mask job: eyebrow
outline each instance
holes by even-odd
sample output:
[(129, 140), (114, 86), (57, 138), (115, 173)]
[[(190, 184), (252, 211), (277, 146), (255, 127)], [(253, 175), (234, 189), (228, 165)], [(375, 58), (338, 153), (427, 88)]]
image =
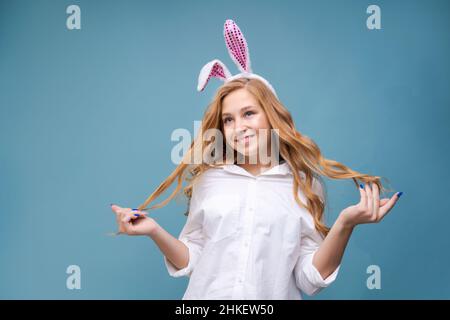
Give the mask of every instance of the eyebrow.
[[(250, 105), (248, 106), (246, 106), (240, 109), (241, 112), (243, 112), (249, 109), (254, 108), (254, 106)], [(232, 114), (228, 113), (222, 113), (222, 117), (226, 116), (230, 116)]]

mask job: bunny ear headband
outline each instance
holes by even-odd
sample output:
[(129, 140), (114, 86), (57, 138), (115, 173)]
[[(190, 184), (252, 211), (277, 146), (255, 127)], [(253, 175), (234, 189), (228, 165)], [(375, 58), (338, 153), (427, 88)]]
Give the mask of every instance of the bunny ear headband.
[(233, 76), (223, 62), (217, 59), (211, 61), (204, 65), (199, 74), (197, 90), (199, 91), (203, 91), (211, 77), (217, 78), (225, 82), (225, 83), (238, 78), (252, 78), (260, 80), (277, 96), (275, 91), (269, 82), (259, 75), (252, 73), (250, 65), (250, 60), (248, 46), (243, 34), (237, 25), (233, 20), (226, 20), (224, 27), (224, 36), (229, 55), (241, 72)]

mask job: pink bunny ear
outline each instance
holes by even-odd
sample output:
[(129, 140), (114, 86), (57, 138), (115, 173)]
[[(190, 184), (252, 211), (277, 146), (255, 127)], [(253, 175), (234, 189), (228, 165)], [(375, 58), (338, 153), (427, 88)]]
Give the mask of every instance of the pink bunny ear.
[(224, 36), (225, 40), (230, 56), (235, 63), (238, 67), (241, 72), (251, 72), (250, 63), (249, 52), (246, 40), (244, 36), (239, 28), (236, 23), (232, 20), (228, 19), (225, 23), (224, 28)]
[(204, 65), (200, 72), (198, 80), (198, 84), (197, 91), (203, 91), (211, 77), (215, 77), (221, 79), (219, 80), (225, 81), (226, 79), (231, 77), (231, 74), (225, 65), (224, 65), (220, 60), (216, 59), (211, 61)]

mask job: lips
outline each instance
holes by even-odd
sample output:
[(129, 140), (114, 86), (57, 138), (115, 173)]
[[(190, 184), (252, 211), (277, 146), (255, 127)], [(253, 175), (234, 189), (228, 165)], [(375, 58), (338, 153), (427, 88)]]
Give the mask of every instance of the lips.
[(243, 142), (248, 141), (252, 136), (253, 138), (254, 134), (250, 135), (247, 135), (241, 138), (235, 139), (236, 142)]

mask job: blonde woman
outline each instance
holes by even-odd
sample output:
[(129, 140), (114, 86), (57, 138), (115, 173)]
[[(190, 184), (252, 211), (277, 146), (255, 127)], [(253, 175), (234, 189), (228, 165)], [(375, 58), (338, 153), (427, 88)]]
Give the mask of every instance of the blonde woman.
[[(225, 22), (225, 39), (231, 56), (242, 72), (233, 77), (221, 61), (214, 60), (204, 66), (200, 74), (198, 90), (203, 90), (210, 78), (215, 77), (224, 81), (203, 116), (201, 129), (182, 161), (164, 182), (136, 209), (111, 205), (116, 215), (120, 234), (149, 236), (161, 250), (169, 274), (174, 277), (189, 276), (189, 283), (183, 299), (301, 299), (303, 293), (313, 296), (336, 279), (345, 249), (355, 225), (380, 222), (394, 206), (402, 193), (396, 193), (390, 198), (379, 199), (384, 190), (379, 177), (357, 172), (338, 162), (323, 157), (318, 146), (308, 137), (297, 131), (290, 113), (277, 97), (276, 92), (267, 80), (251, 72), (247, 44), (240, 30), (231, 19)], [(358, 189), (361, 201), (342, 210), (331, 228), (325, 225), (323, 217), (326, 199), (321, 177), (336, 179), (352, 179)], [(177, 239), (161, 227), (146, 211), (164, 206), (182, 190), (189, 200), (187, 221)], [(150, 208), (146, 207), (177, 181), (177, 185), (172, 194), (162, 202)], [(207, 133), (215, 132), (213, 140)]]

